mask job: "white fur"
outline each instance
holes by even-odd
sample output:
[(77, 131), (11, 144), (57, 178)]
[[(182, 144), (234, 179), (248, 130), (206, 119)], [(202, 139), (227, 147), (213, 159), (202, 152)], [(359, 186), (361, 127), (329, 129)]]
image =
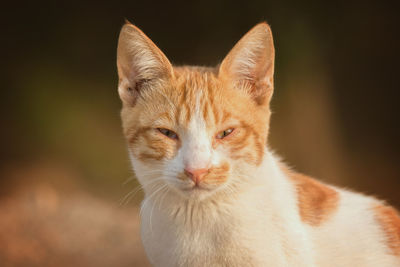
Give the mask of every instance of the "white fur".
[(197, 103), (195, 107), (194, 116), (190, 121), (187, 130), (182, 134), (183, 152), (183, 160), (185, 168), (194, 170), (197, 169), (207, 169), (211, 166), (211, 162), (216, 163), (216, 157), (219, 157), (214, 153), (213, 153), (210, 141), (210, 137), (206, 129), (206, 123), (202, 117), (200, 109), (200, 100), (202, 91), (199, 90), (197, 94), (196, 99)]

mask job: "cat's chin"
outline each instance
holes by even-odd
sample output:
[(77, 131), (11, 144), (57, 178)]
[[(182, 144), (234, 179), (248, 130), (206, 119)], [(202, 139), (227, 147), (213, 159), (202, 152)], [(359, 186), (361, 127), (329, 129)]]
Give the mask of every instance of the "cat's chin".
[(215, 192), (216, 192), (216, 188), (210, 188), (203, 186), (199, 185), (201, 186), (193, 186), (181, 188), (177, 188), (180, 194), (187, 198), (190, 198), (199, 200), (203, 200), (209, 197)]

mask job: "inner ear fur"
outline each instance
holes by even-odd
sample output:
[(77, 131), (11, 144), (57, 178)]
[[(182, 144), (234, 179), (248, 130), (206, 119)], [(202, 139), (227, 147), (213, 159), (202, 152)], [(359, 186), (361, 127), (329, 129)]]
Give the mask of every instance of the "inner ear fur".
[(275, 58), (275, 53), (271, 29), (266, 22), (257, 25), (244, 35), (231, 50), (222, 62), (219, 68), (219, 76), (233, 85), (233, 86), (247, 91), (258, 104), (263, 104), (269, 102), (273, 92), (274, 56)]

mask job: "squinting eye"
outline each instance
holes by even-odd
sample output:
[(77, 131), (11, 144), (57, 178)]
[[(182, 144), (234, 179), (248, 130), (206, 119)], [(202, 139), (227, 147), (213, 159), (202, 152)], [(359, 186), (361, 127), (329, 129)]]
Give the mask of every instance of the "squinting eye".
[(174, 132), (170, 130), (163, 128), (157, 128), (158, 131), (164, 135), (172, 139), (178, 139), (178, 135)]
[(222, 139), (231, 134), (234, 130), (234, 128), (229, 128), (229, 129), (219, 132), (216, 137), (218, 139)]

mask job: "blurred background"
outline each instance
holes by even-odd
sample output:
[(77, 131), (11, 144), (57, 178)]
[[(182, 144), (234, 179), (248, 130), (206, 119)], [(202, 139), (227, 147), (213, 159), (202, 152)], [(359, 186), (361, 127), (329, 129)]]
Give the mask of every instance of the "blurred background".
[(125, 18), (140, 27), (164, 52), (174, 64), (216, 65), (242, 35), (257, 23), (266, 20), (271, 26), (274, 34), (276, 50), (275, 96), (271, 106), (274, 112), (271, 126), (270, 147), (298, 170), (329, 183), (375, 195), (400, 208), (400, 136), (398, 104), (400, 95), (398, 79), (400, 57), (399, 53), (398, 2), (357, 0), (319, 1), (314, 0), (296, 1), (261, 0), (257, 1), (104, 1), (89, 2), (71, 0), (67, 2), (51, 1), (8, 1), (0, 12), (2, 62), (1, 66), (0, 145), (0, 266), (147, 266), (138, 233), (138, 205), (142, 197), (141, 192), (124, 197), (138, 186), (135, 180), (124, 182), (134, 177), (129, 164), (119, 118), (120, 104), (117, 93), (116, 50), (118, 34)]

